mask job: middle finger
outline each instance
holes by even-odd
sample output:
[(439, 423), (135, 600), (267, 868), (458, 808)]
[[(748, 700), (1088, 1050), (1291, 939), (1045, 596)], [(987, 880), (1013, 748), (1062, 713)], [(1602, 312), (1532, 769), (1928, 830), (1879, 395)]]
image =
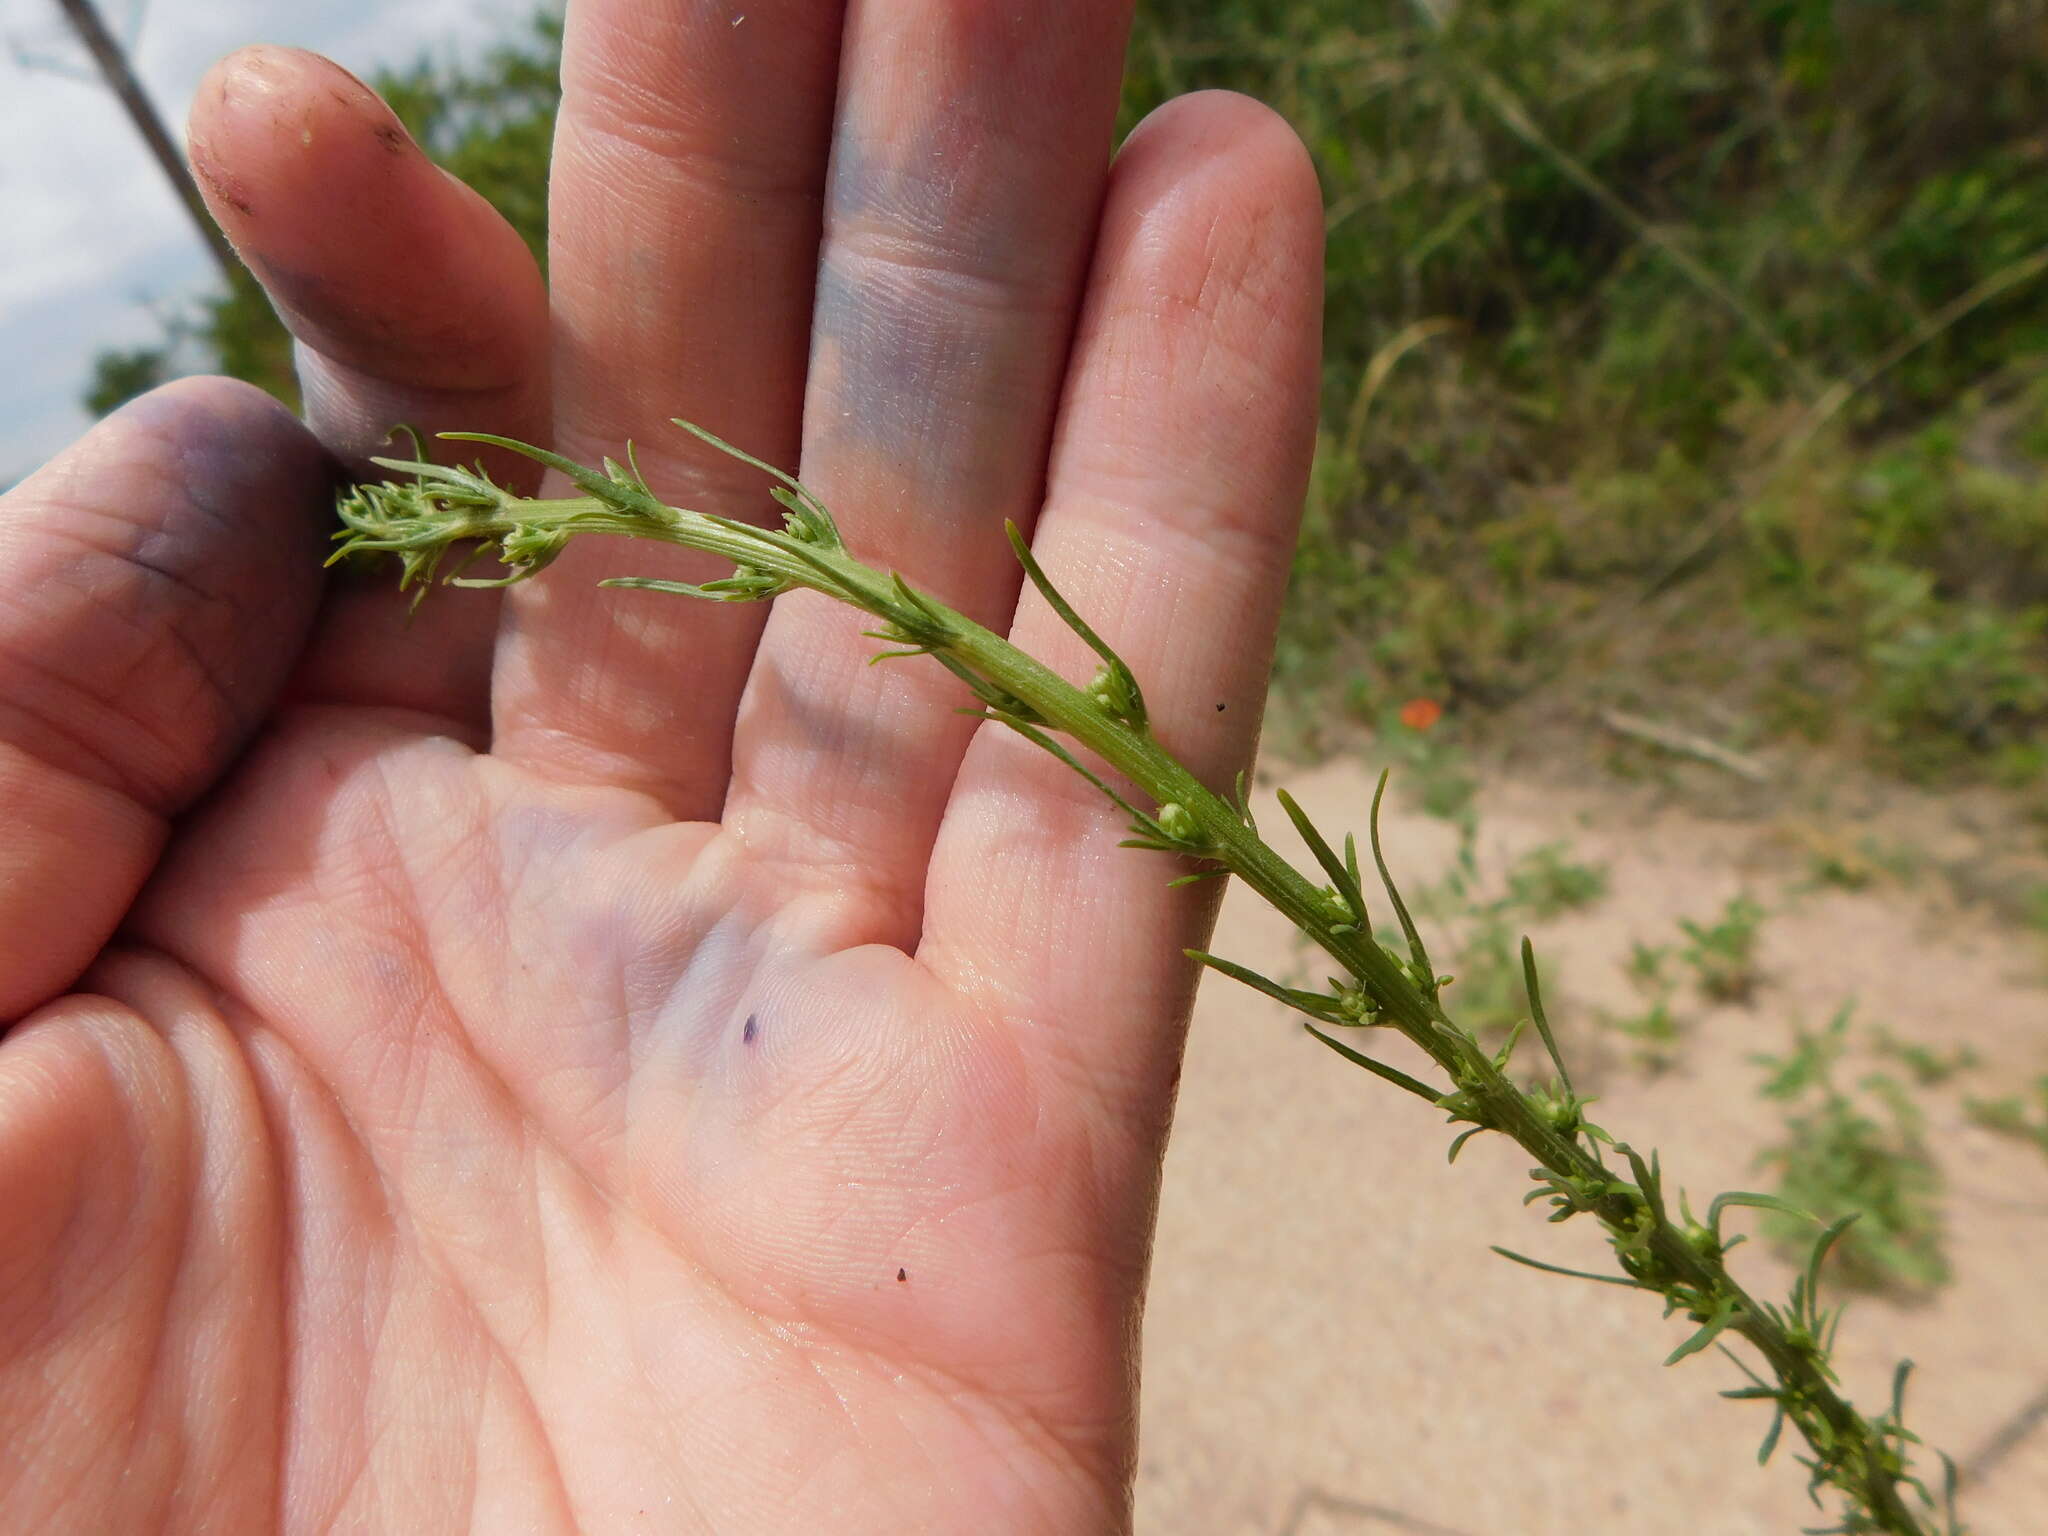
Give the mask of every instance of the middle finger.
[[(1021, 579), (1002, 527), (1006, 517), (1029, 529), (1041, 494), (1049, 438), (1107, 171), (1130, 0), (1068, 0), (1056, 7), (1018, 7), (981, 0), (852, 0), (848, 11), (804, 417), (803, 478), (834, 513), (856, 558), (895, 570), (979, 621), (1004, 629)], [(726, 819), (751, 852), (858, 898), (840, 942), (915, 943), (929, 848), (973, 722), (955, 712), (967, 696), (929, 663), (870, 667), (872, 622), (814, 593), (795, 592), (774, 605), (736, 731)]]
[[(843, 7), (840, 0), (574, 0), (567, 11), (560, 108), (550, 194), (550, 260), (555, 340), (556, 450), (585, 462), (623, 454), (629, 438), (655, 493), (682, 506), (761, 520), (774, 511), (757, 476), (701, 448), (669, 422), (686, 416), (770, 459), (794, 458)], [(715, 817), (725, 789), (733, 714), (761, 621), (754, 610), (597, 589), (598, 578), (629, 573), (693, 580), (725, 572), (686, 551), (578, 540), (547, 573), (508, 592), (493, 684), (494, 752), (556, 780), (626, 786), (657, 796), (680, 819)]]

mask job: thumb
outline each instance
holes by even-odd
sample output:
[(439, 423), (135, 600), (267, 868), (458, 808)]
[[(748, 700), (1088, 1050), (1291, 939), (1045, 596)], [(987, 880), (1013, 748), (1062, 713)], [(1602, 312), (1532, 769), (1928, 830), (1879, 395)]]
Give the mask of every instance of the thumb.
[(0, 1023), (18, 1018), (74, 981), (108, 939), (154, 866), (170, 823), (221, 775), (263, 719), (297, 657), (318, 598), (321, 528), (336, 469), (305, 429), (267, 395), (224, 379), (200, 379), (167, 386), (131, 403), (0, 500), (0, 871)]

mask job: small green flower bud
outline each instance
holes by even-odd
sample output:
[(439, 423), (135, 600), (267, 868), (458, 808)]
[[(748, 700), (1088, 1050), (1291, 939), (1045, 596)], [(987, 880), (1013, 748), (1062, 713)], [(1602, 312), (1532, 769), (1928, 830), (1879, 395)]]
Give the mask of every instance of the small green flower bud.
[(570, 533), (559, 527), (545, 527), (532, 524), (518, 524), (503, 534), (500, 540), (500, 554), (504, 563), (537, 571), (550, 563), (568, 543)]
[(1362, 988), (1352, 985), (1339, 983), (1335, 995), (1339, 1011), (1348, 1020), (1360, 1025), (1374, 1025), (1381, 1021), (1381, 1012)]
[(1134, 724), (1142, 724), (1143, 707), (1135, 689), (1135, 681), (1125, 668), (1106, 664), (1096, 672), (1085, 692), (1107, 715)]
[(1545, 1106), (1544, 1117), (1552, 1129), (1563, 1135), (1570, 1136), (1576, 1134), (1582, 1122), (1580, 1107), (1576, 1100), (1567, 1099), (1552, 1102)]
[(1188, 810), (1177, 802), (1168, 802), (1160, 806), (1155, 818), (1161, 830), (1169, 840), (1181, 843), (1195, 842), (1198, 832), (1196, 820)]

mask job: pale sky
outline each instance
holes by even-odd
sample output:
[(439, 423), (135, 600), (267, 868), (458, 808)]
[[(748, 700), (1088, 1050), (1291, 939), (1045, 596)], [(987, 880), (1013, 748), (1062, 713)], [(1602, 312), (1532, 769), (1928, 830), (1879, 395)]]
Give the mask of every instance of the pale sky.
[[(0, 0), (0, 487), (36, 466), (89, 424), (77, 401), (87, 385), (93, 354), (112, 346), (136, 346), (161, 339), (150, 306), (172, 307), (214, 281), (212, 261), (116, 99), (95, 81), (24, 64), (20, 57), (60, 56), (74, 69), (89, 69), (55, 0)], [(423, 51), (468, 56), (514, 29), (537, 8), (533, 0), (100, 0), (111, 27), (132, 41), (133, 64), (177, 139), (198, 82), (213, 60), (245, 43), (268, 42), (315, 48), (365, 76), (380, 65), (409, 63)]]

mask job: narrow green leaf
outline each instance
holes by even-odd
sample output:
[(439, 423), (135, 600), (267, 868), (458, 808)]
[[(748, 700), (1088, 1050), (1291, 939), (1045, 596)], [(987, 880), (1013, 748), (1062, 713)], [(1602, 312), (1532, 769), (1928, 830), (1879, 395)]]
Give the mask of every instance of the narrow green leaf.
[(1304, 1027), (1310, 1034), (1343, 1057), (1394, 1085), (1433, 1104), (1441, 1097), (1436, 1091), (1397, 1069), (1366, 1056), (1305, 1022)]
[[(897, 607), (883, 613), (888, 622), (906, 638), (936, 649), (950, 637), (950, 627), (945, 613), (907, 583), (899, 573), (891, 572), (890, 587)], [(883, 611), (882, 605), (877, 604), (875, 611)]]
[[(1739, 1369), (1754, 1385), (1772, 1390), (1762, 1377), (1724, 1343), (1716, 1345), (1717, 1349)], [(1769, 1305), (1765, 1304), (1763, 1310), (1775, 1320), (1775, 1314)]]
[(1662, 1195), (1660, 1170), (1655, 1161), (1656, 1154), (1653, 1150), (1652, 1161), (1648, 1165), (1632, 1146), (1624, 1146), (1620, 1148), (1630, 1165), (1646, 1203), (1659, 1220), (1667, 1219)]
[(1834, 1244), (1861, 1215), (1861, 1211), (1849, 1213), (1829, 1225), (1817, 1238), (1805, 1272), (1805, 1306), (1810, 1319), (1816, 1323), (1820, 1316), (1817, 1303), (1820, 1271), (1828, 1253)]
[(1237, 963), (1200, 950), (1188, 949), (1184, 953), (1205, 967), (1219, 972), (1291, 1008), (1327, 1022), (1340, 1025), (1347, 1022), (1336, 1009), (1334, 998), (1286, 986)]
[(1496, 1070), (1505, 1072), (1526, 1027), (1528, 1021), (1524, 1019), (1517, 1019), (1511, 1028), (1508, 1036), (1494, 1056), (1493, 1063)]
[(1081, 617), (1053, 585), (1039, 564), (1014, 521), (1006, 520), (1004, 526), (1015, 555), (1032, 583), (1056, 614), (1115, 672), (1126, 687), (1133, 706), (1127, 721), (1135, 728), (1142, 730), (1146, 727), (1147, 713), (1141, 689), (1127, 664)]
[(1356, 889), (1346, 865), (1314, 826), (1293, 796), (1284, 789), (1276, 790), (1276, 796), (1294, 826), (1338, 891), (1351, 907), (1354, 915), (1362, 919), (1364, 912), (1362, 892)]
[[(998, 720), (1059, 760), (1103, 793), (1116, 807), (1137, 820), (1147, 822), (1151, 821), (1115, 789), (1090, 770), (1062, 745), (1037, 727), (1036, 723), (1002, 710), (991, 709), (991, 718)], [(954, 660), (945, 651), (932, 653), (943, 662), (950, 663)], [(971, 679), (974, 674), (965, 673)]]
[(428, 461), (429, 453), (421, 430), (412, 423), (401, 422), (391, 427), (384, 440), (388, 442), (402, 434), (408, 439), (412, 446), (414, 461)]
[(1249, 783), (1247, 772), (1241, 769), (1234, 779), (1234, 807), (1243, 825), (1257, 836), (1256, 817), (1248, 797)]
[(1740, 1318), (1740, 1309), (1732, 1304), (1726, 1304), (1664, 1360), (1667, 1368), (1702, 1350), (1715, 1341), (1719, 1335)]
[(1392, 878), (1384, 855), (1380, 831), (1381, 807), (1390, 774), (1383, 770), (1377, 785), (1371, 805), (1369, 824), (1369, 841), (1379, 875), (1408, 944), (1416, 973), (1423, 979), (1419, 984), (1426, 995), (1433, 997), (1436, 991), (1435, 971), (1417, 928)]
[(1361, 929), (1369, 934), (1372, 930), (1372, 923), (1363, 892), (1362, 876), (1355, 834), (1347, 830), (1345, 837), (1344, 861), (1349, 880), (1349, 890), (1357, 906)]
[(473, 442), (494, 446), (520, 455), (560, 472), (589, 496), (613, 506), (627, 506), (636, 511), (643, 511), (651, 505), (659, 505), (649, 493), (622, 485), (601, 473), (560, 454), (516, 439), (488, 433), (452, 431), (436, 434), (444, 440)]
[(749, 453), (697, 424), (682, 418), (671, 418), (672, 424), (726, 455), (760, 470), (795, 493), (801, 500), (819, 510), (814, 496), (791, 474)]
[(745, 524), (732, 524), (733, 528), (747, 536), (769, 546), (782, 555), (799, 561), (813, 570), (816, 575), (811, 584), (838, 600), (865, 611), (874, 611), (862, 594), (847, 584), (844, 574), (810, 543), (784, 534), (755, 528)]
[(1535, 1025), (1566, 1093), (1575, 1096), (1570, 1076), (1557, 1046), (1543, 1006), (1532, 944), (1526, 935), (1522, 939), (1521, 952), (1527, 997)]
[(629, 576), (602, 579), (597, 585), (605, 588), (662, 592), (724, 603), (757, 600), (774, 595), (766, 590), (749, 588), (744, 583), (732, 586), (725, 585), (731, 578), (701, 585), (655, 578)]
[(1447, 1157), (1447, 1163), (1454, 1165), (1458, 1155), (1466, 1143), (1476, 1136), (1483, 1133), (1486, 1128), (1482, 1126), (1467, 1130), (1454, 1139), (1450, 1145)]
[(1775, 1408), (1772, 1422), (1760, 1446), (1757, 1458), (1759, 1467), (1767, 1464), (1778, 1444), (1787, 1418), (1781, 1404)]
[(462, 468), (458, 465), (440, 465), (427, 458), (415, 443), (420, 456), (410, 460), (384, 456), (371, 456), (369, 462), (381, 468), (400, 474), (408, 474), (420, 479), (460, 484), (469, 483), (480, 488), (486, 483), (482, 477)]
[[(1013, 728), (1023, 725), (1035, 729), (1047, 723), (1037, 710), (980, 675), (943, 647), (930, 652), (931, 657), (969, 687), (985, 708), (987, 718)], [(1121, 808), (1135, 817), (1138, 813), (1097, 778), (1088, 772), (1068, 753), (1054, 744), (1044, 747), (1101, 789)], [(976, 714), (973, 709), (963, 713)]]
[(1722, 1213), (1729, 1207), (1745, 1207), (1778, 1212), (1818, 1223), (1818, 1218), (1779, 1197), (1764, 1193), (1748, 1191), (1730, 1191), (1717, 1196), (1710, 1206), (1706, 1225), (1718, 1240)]
[(1632, 1289), (1649, 1289), (1635, 1280), (1624, 1277), (1605, 1275), (1545, 1263), (1493, 1244), (1492, 1251), (1518, 1264), (1549, 1273)]
[(1821, 1334), (1821, 1353), (1823, 1358), (1818, 1364), (1818, 1369), (1831, 1381), (1839, 1379), (1827, 1357), (1834, 1353), (1836, 1336), (1846, 1310), (1843, 1306), (1816, 1314), (1816, 1321), (1822, 1323)]

